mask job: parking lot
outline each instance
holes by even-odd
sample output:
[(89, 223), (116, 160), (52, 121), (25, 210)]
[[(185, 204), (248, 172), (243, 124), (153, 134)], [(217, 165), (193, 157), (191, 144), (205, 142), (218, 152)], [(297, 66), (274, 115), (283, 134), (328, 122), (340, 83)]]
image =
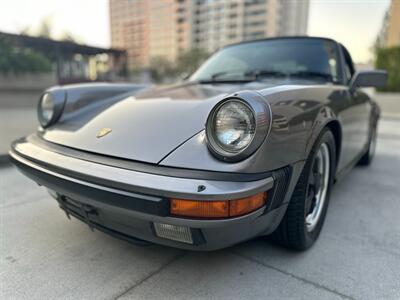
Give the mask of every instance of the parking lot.
[(221, 251), (200, 253), (183, 251), (159, 246), (139, 247), (111, 237), (97, 231), (93, 232), (85, 225), (75, 220), (69, 221), (44, 189), (22, 176), (14, 167), (7, 165), (0, 168), (1, 230), (1, 285), (2, 299), (121, 299), (168, 299), (172, 298), (185, 299), (195, 298), (232, 299), (236, 298), (301, 299), (400, 299), (400, 129), (400, 119), (388, 118), (381, 122), (377, 156), (370, 168), (357, 167), (334, 188), (326, 223), (319, 240), (313, 248), (306, 252), (291, 252), (276, 246), (263, 237)]

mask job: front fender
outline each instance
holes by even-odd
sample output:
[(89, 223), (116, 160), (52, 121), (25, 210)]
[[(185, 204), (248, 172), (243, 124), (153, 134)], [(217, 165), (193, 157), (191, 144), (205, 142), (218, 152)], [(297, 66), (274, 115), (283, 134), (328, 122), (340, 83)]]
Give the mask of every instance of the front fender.
[(325, 127), (329, 127), (333, 134), (335, 138), (336, 142), (336, 147), (337, 157), (339, 156), (340, 152), (341, 139), (341, 135), (342, 131), (341, 126), (336, 114), (330, 107), (326, 106), (322, 106), (317, 114), (308, 138), (305, 150), (305, 158), (307, 158), (313, 147), (321, 132)]
[(86, 108), (94, 113), (97, 113), (97, 107), (108, 106), (113, 103), (124, 98), (128, 95), (132, 95), (149, 86), (145, 85), (122, 83), (89, 83), (87, 84), (75, 84), (60, 86), (55, 86), (46, 90), (45, 93), (51, 93), (56, 95), (60, 94), (65, 95), (65, 105), (63, 109), (60, 121), (64, 121), (75, 115)]
[(175, 167), (216, 171), (246, 173), (259, 173), (274, 170), (303, 161), (307, 158), (309, 151), (322, 129), (331, 122), (338, 122), (333, 108), (337, 102), (335, 97), (340, 97), (344, 89), (337, 86), (323, 85), (325, 86), (282, 86), (259, 91), (265, 100), (270, 104), (272, 113), (272, 123), (270, 133), (261, 146), (256, 152), (246, 159), (235, 163), (224, 162), (214, 157), (208, 150), (204, 130), (181, 145), (160, 162), (160, 165)]

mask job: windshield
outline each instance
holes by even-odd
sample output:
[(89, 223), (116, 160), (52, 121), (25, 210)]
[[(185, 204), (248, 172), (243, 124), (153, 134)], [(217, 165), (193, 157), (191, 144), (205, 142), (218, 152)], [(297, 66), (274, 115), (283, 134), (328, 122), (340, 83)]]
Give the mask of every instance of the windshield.
[(252, 80), (271, 77), (294, 77), (309, 78), (331, 82), (338, 82), (338, 60), (336, 47), (333, 41), (319, 39), (274, 39), (268, 40), (245, 43), (226, 47), (222, 49), (209, 58), (189, 79), (195, 81), (210, 80), (214, 81), (223, 80)]

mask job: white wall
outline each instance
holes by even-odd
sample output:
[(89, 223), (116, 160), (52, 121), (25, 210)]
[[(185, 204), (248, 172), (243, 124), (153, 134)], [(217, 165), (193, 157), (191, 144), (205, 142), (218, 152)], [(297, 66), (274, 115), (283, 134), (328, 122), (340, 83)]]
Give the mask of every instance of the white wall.
[(50, 86), (55, 85), (57, 81), (55, 73), (48, 73), (46, 74), (34, 74), (14, 75), (12, 74), (8, 75), (4, 75), (0, 74), (0, 90), (42, 90)]

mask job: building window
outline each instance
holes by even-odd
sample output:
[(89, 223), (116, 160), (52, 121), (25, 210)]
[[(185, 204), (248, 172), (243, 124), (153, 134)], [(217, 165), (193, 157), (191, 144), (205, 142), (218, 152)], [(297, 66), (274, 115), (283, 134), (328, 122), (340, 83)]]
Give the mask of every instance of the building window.
[(255, 39), (265, 37), (265, 32), (263, 31), (256, 31), (258, 32), (246, 33), (244, 37), (246, 39), (244, 40), (248, 40)]
[(246, 27), (252, 27), (259, 26), (264, 25), (262, 26), (266, 25), (266, 22), (264, 21), (255, 21), (253, 22), (248, 22), (243, 25)]
[(249, 6), (254, 5), (266, 3), (266, 0), (250, 0), (245, 2), (245, 6)]
[(265, 14), (265, 10), (256, 10), (252, 11), (247, 11), (245, 12), (245, 16), (252, 16), (261, 15)]

